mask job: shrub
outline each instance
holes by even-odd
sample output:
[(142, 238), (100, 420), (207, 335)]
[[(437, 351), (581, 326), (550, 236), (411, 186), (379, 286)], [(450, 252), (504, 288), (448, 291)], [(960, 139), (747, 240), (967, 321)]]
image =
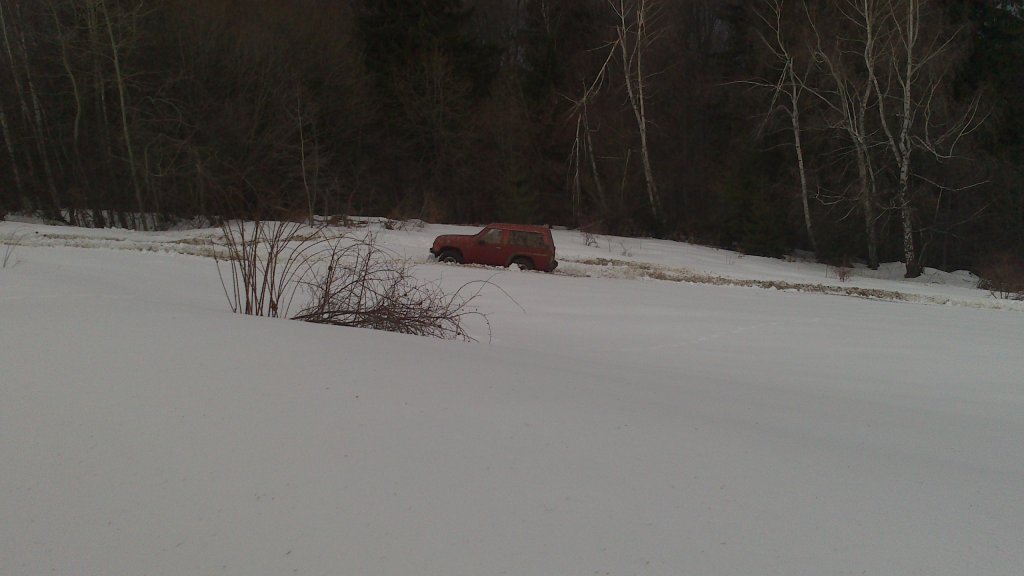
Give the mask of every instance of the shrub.
[(844, 283), (852, 276), (853, 270), (848, 258), (844, 256), (833, 264), (826, 265), (826, 278), (833, 277)]
[[(226, 258), (218, 254), (217, 260), (218, 272), (227, 298), (233, 312), (249, 315), (275, 317), (286, 315), (303, 275), (307, 271), (316, 246), (308, 240), (321, 234), (322, 229), (313, 229), (312, 234), (300, 234), (306, 227), (301, 223), (282, 221), (269, 222), (258, 219), (250, 222), (240, 220), (223, 222), (222, 228)], [(230, 266), (230, 283), (226, 281), (221, 265), (225, 260)]]
[(308, 295), (308, 304), (293, 318), (314, 323), (370, 328), (402, 333), (450, 339), (472, 340), (461, 323), (469, 315), (486, 317), (470, 305), (477, 293), (464, 297), (463, 290), (472, 285), (468, 284), (451, 294), (445, 292), (438, 284), (423, 282), (413, 276), (410, 264), (376, 245), (372, 234), (362, 240), (348, 244), (348, 239), (338, 238), (328, 241), (322, 255), (324, 261), (303, 279), (302, 283)]
[(586, 246), (591, 247), (599, 247), (599, 244), (594, 233), (583, 229), (581, 231), (582, 238)]
[(17, 261), (13, 259), (14, 253), (22, 243), (26, 235), (15, 232), (6, 235), (0, 238), (0, 244), (4, 245), (3, 253), (0, 259), (0, 268), (13, 267)]
[(1024, 300), (1024, 258), (1007, 252), (994, 255), (986, 260), (984, 264), (978, 269), (978, 274), (982, 279), (977, 286), (982, 289), (989, 290), (993, 297), (1005, 299)]
[[(224, 223), (224, 253), (218, 257), (218, 271), (232, 312), (256, 316), (287, 317), (299, 289), (305, 293), (306, 303), (293, 318), (314, 323), (359, 327), (451, 339), (473, 340), (462, 324), (468, 316), (486, 317), (470, 305), (480, 290), (466, 296), (463, 291), (475, 285), (490, 284), (486, 282), (469, 283), (453, 293), (446, 293), (439, 285), (420, 281), (413, 276), (410, 264), (378, 246), (372, 233), (359, 240), (346, 234), (330, 236), (326, 226), (310, 228), (298, 223), (252, 221)], [(222, 269), (224, 261), (230, 265), (230, 283)]]
[(603, 231), (603, 223), (599, 220), (594, 220), (584, 224), (579, 227), (579, 231), (586, 246), (591, 247), (600, 247), (598, 239), (599, 234)]

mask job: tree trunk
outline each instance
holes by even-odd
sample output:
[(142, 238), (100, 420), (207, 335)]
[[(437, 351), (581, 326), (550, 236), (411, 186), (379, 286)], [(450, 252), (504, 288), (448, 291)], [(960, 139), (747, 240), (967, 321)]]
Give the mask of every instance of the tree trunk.
[(608, 211), (608, 206), (604, 188), (597, 167), (592, 138), (592, 132), (589, 126), (589, 118), (584, 107), (583, 126), (585, 138), (586, 151), (596, 191), (597, 200), (602, 214), (606, 215)]
[(304, 129), (303, 124), (302, 101), (300, 93), (297, 102), (297, 124), (300, 143), (300, 167), (303, 185), (306, 196), (307, 210), (307, 219), (309, 227), (314, 225), (314, 196), (310, 186), (307, 174), (306, 157), (306, 146)]
[(11, 166), (17, 192), (19, 196), (18, 202), (21, 202), (26, 197), (19, 170), (11, 134), (9, 127), (5, 110), (0, 100), (0, 126)]
[[(108, 116), (106, 93), (106, 81), (103, 66), (104, 43), (101, 38), (99, 8), (99, 0), (86, 0), (85, 5), (90, 51), (92, 56), (93, 86), (96, 96), (94, 100), (96, 129), (96, 144), (101, 151), (100, 156), (105, 174), (103, 185), (113, 188), (115, 171), (112, 162), (114, 157), (109, 129), (111, 123)], [(123, 207), (113, 204), (108, 196), (106, 200), (107, 207), (111, 209)], [(121, 198), (117, 198), (118, 204)]]
[(789, 71), (791, 106), (790, 112), (792, 128), (794, 139), (794, 146), (797, 158), (798, 168), (801, 186), (801, 196), (805, 225), (808, 236), (812, 248), (817, 258), (818, 250), (810, 212), (808, 186), (802, 144), (801, 133), (799, 99), (800, 92), (792, 68), (792, 62), (788, 62)]
[(914, 243), (912, 209), (909, 192), (909, 178), (911, 166), (912, 143), (910, 139), (910, 128), (912, 120), (912, 94), (915, 71), (914, 48), (917, 39), (919, 20), (916, 13), (917, 0), (911, 0), (908, 4), (906, 28), (902, 31), (907, 35), (904, 42), (906, 49), (905, 76), (903, 80), (903, 111), (899, 141), (900, 163), (900, 173), (897, 200), (900, 206), (906, 268), (905, 277), (914, 278), (921, 275), (921, 267), (917, 257)]
[(909, 192), (909, 180), (911, 165), (911, 145), (909, 132), (910, 96), (910, 83), (908, 78), (905, 92), (904, 111), (899, 146), (900, 160), (900, 171), (897, 196), (903, 230), (903, 246), (906, 269), (904, 277), (915, 278), (921, 275), (922, 270), (916, 254), (913, 231), (912, 207)]
[(873, 201), (871, 169), (863, 152), (858, 145), (857, 156), (858, 173), (860, 185), (860, 197), (865, 223), (865, 228), (867, 239), (868, 261), (868, 267), (873, 270), (878, 269), (879, 265), (879, 259), (877, 249), (878, 244)]
[(643, 78), (639, 74), (641, 69), (639, 55), (638, 56), (637, 68), (638, 72), (638, 93), (639, 99), (638, 126), (640, 131), (641, 143), (641, 152), (644, 168), (645, 180), (647, 185), (647, 189), (652, 211), (652, 216), (656, 222), (660, 222), (662, 218), (662, 212), (660, 201), (651, 163), (647, 135), (647, 125), (644, 94), (643, 89)]
[(854, 135), (860, 184), (860, 199), (865, 220), (865, 229), (867, 238), (868, 264), (869, 269), (875, 270), (879, 268), (878, 245), (876, 219), (874, 203), (875, 195), (875, 175), (870, 156), (871, 152), (865, 139), (866, 129), (866, 101), (867, 95), (865, 94), (860, 106), (860, 113), (857, 130)]
[[(81, 193), (80, 200), (82, 206), (69, 205), (72, 223), (77, 223), (77, 209), (97, 208), (91, 198), (91, 187), (88, 182), (88, 176), (82, 162), (82, 156), (80, 150), (81, 123), (83, 114), (82, 97), (78, 82), (73, 70), (69, 51), (68, 40), (56, 8), (52, 6), (52, 13), (56, 30), (61, 47), (62, 63), (72, 89), (75, 106), (75, 113), (73, 123), (71, 160)], [(97, 224), (94, 217), (93, 225)]]
[(138, 177), (134, 152), (132, 144), (127, 115), (126, 91), (120, 61), (118, 46), (115, 38), (109, 11), (105, 2), (100, 2), (108, 32), (115, 71), (115, 80), (119, 95), (121, 125), (128, 158), (130, 174), (136, 201), (136, 208), (139, 213), (142, 229), (147, 230), (147, 221), (140, 183)]

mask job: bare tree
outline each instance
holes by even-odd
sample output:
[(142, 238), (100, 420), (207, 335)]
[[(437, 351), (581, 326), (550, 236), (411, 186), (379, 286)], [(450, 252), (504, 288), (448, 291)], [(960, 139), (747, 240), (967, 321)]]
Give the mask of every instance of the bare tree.
[(115, 71), (115, 81), (119, 98), (121, 127), (128, 159), (128, 166), (136, 202), (136, 207), (140, 216), (143, 230), (147, 228), (146, 208), (143, 200), (142, 189), (139, 180), (139, 170), (137, 166), (128, 119), (128, 110), (125, 75), (122, 69), (120, 54), (123, 39), (119, 41), (116, 35), (106, 0), (99, 0), (99, 6), (102, 11), (107, 30), (110, 43), (110, 49)]
[(582, 200), (580, 170), (581, 159), (586, 156), (594, 183), (597, 202), (604, 213), (607, 209), (607, 200), (597, 167), (593, 143), (593, 131), (590, 126), (590, 105), (597, 97), (607, 81), (610, 67), (616, 54), (616, 43), (612, 43), (600, 68), (590, 84), (584, 86), (582, 96), (577, 100), (573, 100), (572, 113), (575, 117), (575, 136), (570, 154), (570, 175), (573, 197), (573, 215), (578, 225), (582, 210), (581, 208)]
[[(922, 37), (923, 13), (927, 0), (889, 0), (878, 8), (883, 11), (888, 25), (886, 65), (877, 69), (870, 67), (868, 73), (876, 93), (878, 114), (885, 142), (894, 159), (898, 173), (894, 204), (899, 213), (902, 230), (902, 243), (907, 277), (917, 277), (922, 273), (914, 238), (914, 204), (911, 197), (910, 180), (913, 175), (913, 157), (921, 151), (939, 159), (949, 158), (961, 138), (977, 126), (978, 98), (973, 99), (956, 120), (937, 119), (939, 92), (945, 81), (946, 65), (936, 65), (940, 59), (949, 59), (949, 49), (958, 32), (941, 32), (928, 38)], [(933, 124), (944, 120), (947, 124), (936, 132)], [(891, 112), (887, 105), (890, 100), (895, 104), (895, 111)]]
[[(89, 198), (87, 173), (83, 164), (83, 158), (80, 146), (84, 108), (82, 91), (74, 68), (70, 35), (61, 19), (58, 0), (49, 0), (49, 8), (57, 35), (56, 39), (60, 46), (61, 64), (72, 90), (72, 97), (74, 101), (74, 115), (72, 124), (71, 151), (70, 155), (76, 178), (82, 182), (85, 189), (82, 207), (89, 207), (93, 204)], [(78, 216), (77, 205), (69, 205), (69, 215), (71, 223), (77, 223)]]
[[(308, 114), (304, 114), (304, 106), (301, 91), (297, 99), (296, 116), (300, 146), (299, 150), (301, 177), (306, 197), (307, 217), (307, 222), (310, 226), (314, 226), (314, 209), (319, 193), (319, 180), (320, 164), (315, 117), (310, 119)], [(305, 126), (308, 122), (313, 131), (311, 144), (307, 144), (307, 137), (305, 133)], [(312, 149), (307, 153), (307, 146)], [(311, 154), (312, 158), (306, 159)]]
[(647, 0), (634, 0), (628, 3), (624, 0), (619, 0), (617, 5), (610, 0), (610, 4), (615, 11), (619, 21), (616, 31), (618, 37), (617, 44), (621, 54), (624, 83), (629, 97), (629, 102), (635, 118), (640, 138), (640, 149), (648, 198), (653, 219), (659, 223), (663, 218), (661, 204), (651, 164), (648, 140), (648, 128), (649, 122), (647, 117), (645, 88), (647, 81), (643, 65), (643, 56), (650, 43), (655, 39), (649, 32), (649, 25), (653, 16)]
[(836, 29), (832, 44), (826, 44), (816, 15), (812, 13), (806, 1), (802, 5), (815, 40), (809, 48), (815, 61), (821, 64), (831, 82), (831, 87), (802, 85), (831, 110), (830, 126), (846, 134), (852, 143), (858, 174), (858, 198), (863, 216), (867, 240), (868, 264), (871, 269), (879, 267), (877, 221), (875, 202), (877, 193), (876, 172), (872, 156), (871, 128), (868, 121), (875, 105), (875, 91), (870, 79), (861, 73), (861, 64), (873, 70), (880, 55), (876, 31), (879, 15), (873, 6), (880, 0), (840, 0), (837, 9), (841, 15), (840, 24), (853, 13), (863, 17), (854, 24), (862, 34), (858, 37), (847, 37)]
[(755, 13), (767, 28), (767, 34), (758, 33), (763, 43), (773, 55), (776, 61), (781, 67), (778, 78), (774, 83), (768, 85), (774, 92), (768, 115), (771, 116), (780, 97), (789, 101), (782, 106), (789, 117), (800, 182), (801, 198), (805, 227), (813, 251), (817, 254), (818, 250), (812, 221), (809, 197), (809, 188), (803, 149), (801, 121), (801, 98), (803, 94), (806, 74), (797, 74), (795, 58), (783, 34), (783, 0), (767, 0), (767, 14), (755, 9)]
[[(579, 219), (582, 200), (580, 178), (582, 158), (586, 158), (595, 184), (597, 202), (603, 208), (607, 206), (607, 199), (597, 167), (592, 136), (590, 108), (604, 88), (610, 84), (614, 63), (621, 65), (622, 78), (631, 113), (636, 124), (647, 199), (652, 219), (662, 224), (664, 216), (651, 162), (648, 130), (650, 123), (647, 112), (647, 91), (649, 74), (644, 69), (644, 53), (655, 39), (649, 30), (654, 13), (647, 0), (607, 0), (615, 16), (615, 37), (598, 49), (606, 50), (600, 67), (589, 83), (584, 85), (581, 96), (573, 101), (572, 114), (576, 127), (570, 157), (570, 183), (572, 191), (574, 217)], [(632, 156), (628, 149), (625, 157)]]
[[(823, 33), (818, 17), (804, 0), (804, 12), (815, 39), (810, 51), (831, 80), (830, 86), (802, 84), (831, 110), (831, 126), (846, 133), (853, 145), (860, 183), (860, 198), (869, 240), (869, 263), (877, 267), (877, 238), (874, 226), (879, 180), (889, 181), (889, 167), (894, 169), (891, 208), (897, 211), (907, 278), (921, 274), (920, 254), (915, 244), (915, 203), (911, 188), (912, 178), (920, 176), (914, 166), (924, 156), (940, 162), (951, 158), (958, 143), (978, 125), (978, 98), (973, 98), (958, 114), (952, 110), (951, 99), (944, 91), (951, 61), (955, 60), (952, 48), (959, 32), (945, 24), (939, 10), (929, 10), (929, 0), (842, 0), (836, 3), (829, 29)], [(835, 39), (827, 42), (822, 39), (825, 34)]]

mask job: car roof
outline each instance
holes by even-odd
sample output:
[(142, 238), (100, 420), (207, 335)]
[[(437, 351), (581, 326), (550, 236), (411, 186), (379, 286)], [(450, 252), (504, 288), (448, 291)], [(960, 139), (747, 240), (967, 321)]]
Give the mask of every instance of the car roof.
[(515, 224), (509, 223), (492, 223), (485, 226), (489, 228), (499, 228), (517, 231), (538, 232), (545, 233), (549, 231), (548, 227), (536, 225)]

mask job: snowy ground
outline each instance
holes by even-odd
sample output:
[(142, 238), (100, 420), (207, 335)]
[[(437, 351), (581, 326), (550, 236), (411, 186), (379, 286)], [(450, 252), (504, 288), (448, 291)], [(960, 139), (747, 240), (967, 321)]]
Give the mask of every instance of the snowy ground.
[(560, 271), (553, 275), (434, 264), (425, 259), (433, 235), (469, 230), (447, 225), (379, 232), (385, 246), (418, 262), (417, 275), (453, 287), (488, 277), (508, 293), (488, 288), (476, 302), (494, 330), (475, 325), (476, 344), (230, 315), (207, 243), (216, 230), (147, 233), (0, 222), (0, 238), (17, 238), (18, 246), (0, 248), (0, 360), (0, 575), (361, 574), (414, 575), (817, 575), (824, 574), (1019, 575), (1024, 558), (1024, 303), (992, 299), (969, 275), (930, 271), (919, 281), (904, 281), (897, 265), (839, 282), (822, 265), (765, 259), (670, 242), (599, 237), (588, 247), (578, 232), (556, 231)]

